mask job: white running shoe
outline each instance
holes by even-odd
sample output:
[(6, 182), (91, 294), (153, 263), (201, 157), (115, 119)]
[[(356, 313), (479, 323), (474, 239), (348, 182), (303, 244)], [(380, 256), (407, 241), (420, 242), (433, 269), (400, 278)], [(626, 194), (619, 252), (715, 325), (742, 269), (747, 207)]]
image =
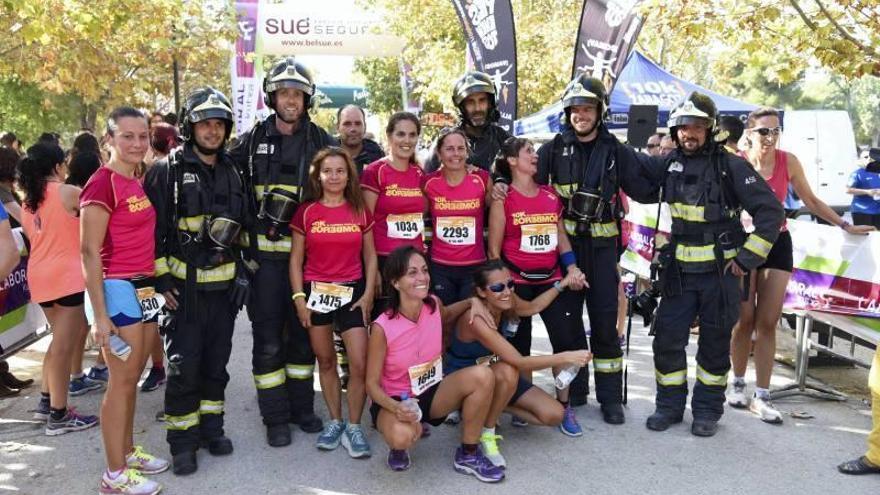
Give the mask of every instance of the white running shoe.
[(99, 494), (104, 495), (156, 495), (162, 490), (162, 486), (158, 483), (154, 481), (146, 479), (141, 473), (134, 469), (128, 468), (115, 479), (110, 479), (105, 472), (102, 478), (99, 490)]
[(500, 435), (496, 435), (485, 431), (481, 436), (481, 447), (484, 454), (494, 466), (499, 467), (506, 467), (506, 461), (500, 452), (497, 442), (504, 438)]
[(460, 423), (461, 419), (460, 411), (456, 410), (448, 414), (444, 422), (449, 425), (456, 425)]
[(742, 409), (748, 407), (749, 403), (748, 399), (745, 392), (746, 388), (745, 384), (738, 384), (734, 383), (733, 387), (733, 391), (728, 395), (728, 404), (732, 407)]
[(769, 398), (761, 398), (754, 396), (751, 401), (749, 408), (750, 411), (759, 417), (762, 421), (773, 424), (781, 424), (783, 421), (782, 415), (774, 406)]

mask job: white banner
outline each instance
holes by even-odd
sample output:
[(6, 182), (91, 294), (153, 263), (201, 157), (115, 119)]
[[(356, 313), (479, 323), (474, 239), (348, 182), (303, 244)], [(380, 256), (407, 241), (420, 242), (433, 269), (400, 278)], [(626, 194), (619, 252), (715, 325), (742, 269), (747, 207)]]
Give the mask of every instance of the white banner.
[(298, 1), (279, 4), (260, 4), (257, 33), (262, 54), (291, 55), (316, 54), (323, 55), (374, 56), (398, 56), (404, 47), (403, 39), (387, 32), (380, 13), (364, 11), (356, 7), (333, 11)]

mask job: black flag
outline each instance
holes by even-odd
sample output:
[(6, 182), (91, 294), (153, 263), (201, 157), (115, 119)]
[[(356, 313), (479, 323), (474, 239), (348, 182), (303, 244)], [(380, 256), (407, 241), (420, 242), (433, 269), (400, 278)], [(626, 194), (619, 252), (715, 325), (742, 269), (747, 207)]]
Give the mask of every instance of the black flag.
[(452, 0), (463, 28), (468, 48), (473, 57), (477, 70), (487, 73), (493, 78), (497, 93), (497, 106), (501, 116), (498, 124), (512, 132), (512, 125), (517, 116), (517, 79), (515, 34), (512, 8), (509, 0)]
[(636, 15), (636, 7), (641, 0), (585, 0), (575, 50), (572, 78), (579, 72), (584, 72), (603, 81), (609, 94), (620, 72), (625, 64), (627, 57), (635, 42), (642, 26), (642, 19)]

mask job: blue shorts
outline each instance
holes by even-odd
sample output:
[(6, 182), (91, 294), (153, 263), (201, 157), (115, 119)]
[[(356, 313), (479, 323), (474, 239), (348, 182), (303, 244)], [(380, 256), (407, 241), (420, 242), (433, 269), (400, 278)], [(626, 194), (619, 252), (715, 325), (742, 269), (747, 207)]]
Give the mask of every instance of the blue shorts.
[(143, 317), (143, 313), (140, 304), (138, 300), (135, 286), (131, 281), (122, 279), (105, 279), (103, 283), (104, 295), (107, 312), (112, 322), (118, 327), (126, 326), (141, 322)]

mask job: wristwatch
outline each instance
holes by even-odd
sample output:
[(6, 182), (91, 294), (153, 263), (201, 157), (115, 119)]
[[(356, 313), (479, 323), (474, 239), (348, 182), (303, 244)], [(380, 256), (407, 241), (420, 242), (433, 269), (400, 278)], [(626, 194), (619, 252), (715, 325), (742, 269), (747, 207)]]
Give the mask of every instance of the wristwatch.
[(553, 284), (553, 288), (554, 288), (560, 293), (562, 293), (564, 290), (561, 285), (561, 282), (557, 280)]

